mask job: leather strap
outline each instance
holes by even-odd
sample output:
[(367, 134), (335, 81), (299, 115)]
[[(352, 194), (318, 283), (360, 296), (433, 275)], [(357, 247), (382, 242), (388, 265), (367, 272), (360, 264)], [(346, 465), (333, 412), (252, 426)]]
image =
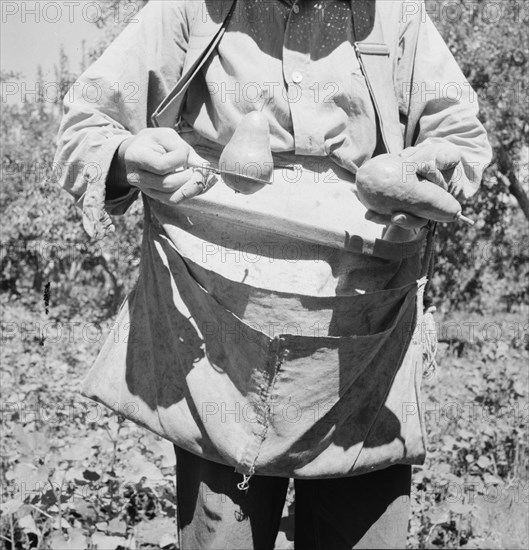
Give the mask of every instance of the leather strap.
[[(195, 77), (212, 54), (223, 36), (235, 7), (236, 0), (216, 0), (216, 4), (209, 6), (206, 0), (207, 13), (199, 13), (190, 37), (183, 74), (169, 94), (157, 108), (151, 118), (154, 127), (173, 127), (180, 119), (186, 92)], [(201, 32), (196, 32), (199, 25)]]
[[(353, 25), (355, 40), (355, 50), (370, 93), (377, 117), (383, 145), (387, 152), (398, 153), (403, 147), (397, 99), (395, 94), (389, 48), (384, 42), (382, 26), (376, 10), (376, 0), (351, 0)], [(212, 54), (222, 38), (235, 6), (237, 0), (218, 1), (210, 6), (206, 0), (206, 6), (216, 11), (213, 18), (208, 12), (205, 19), (203, 14), (199, 14), (195, 25), (201, 26), (200, 33), (191, 33), (189, 48), (183, 75), (169, 94), (158, 107), (152, 116), (153, 127), (173, 127), (180, 118), (186, 92), (192, 81)]]
[(355, 50), (370, 93), (377, 117), (380, 133), (385, 150), (390, 153), (399, 153), (404, 146), (400, 125), (399, 108), (394, 86), (392, 61), (390, 55), (390, 49), (384, 40), (384, 36), (379, 14), (376, 8), (377, 0), (351, 0), (353, 27), (355, 38)]
[[(351, 0), (353, 19), (353, 27), (355, 38), (355, 50), (370, 93), (371, 98), (376, 112), (379, 131), (386, 152), (397, 154), (404, 148), (404, 139), (401, 132), (399, 108), (393, 80), (393, 66), (391, 60), (389, 47), (385, 44), (382, 26), (376, 6), (377, 0)], [(428, 281), (425, 289), (425, 294), (429, 290), (435, 262), (434, 255), (436, 223), (431, 221), (427, 226), (428, 233), (424, 253), (422, 275), (427, 277)]]

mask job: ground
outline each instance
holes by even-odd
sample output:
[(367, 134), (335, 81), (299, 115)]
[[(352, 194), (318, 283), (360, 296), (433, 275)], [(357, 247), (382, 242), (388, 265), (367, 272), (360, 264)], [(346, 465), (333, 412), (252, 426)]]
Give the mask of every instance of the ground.
[[(112, 324), (99, 328), (83, 317), (63, 321), (27, 307), (21, 299), (5, 299), (2, 332), (2, 461), (3, 483), (0, 532), (4, 548), (101, 549), (134, 548), (139, 549), (176, 548), (175, 525), (175, 462), (172, 445), (82, 397), (78, 393), (80, 381)], [(414, 470), (408, 548), (524, 548), (529, 537), (528, 424), (529, 415), (527, 329), (520, 314), (499, 313), (492, 317), (456, 313), (436, 319), (440, 342), (437, 371), (424, 375), (422, 411), (428, 431), (428, 456), (425, 465)], [(292, 548), (291, 522), (285, 517), (276, 548)]]

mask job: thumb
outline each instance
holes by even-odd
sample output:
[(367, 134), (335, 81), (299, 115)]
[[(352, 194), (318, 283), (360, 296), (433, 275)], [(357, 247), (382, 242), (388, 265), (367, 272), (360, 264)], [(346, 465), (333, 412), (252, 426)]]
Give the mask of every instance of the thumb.
[(189, 152), (189, 153), (187, 161), (187, 165), (190, 167), (198, 167), (209, 166), (212, 164), (211, 163), (199, 155), (198, 154), (191, 146)]
[(162, 129), (164, 130), (156, 134), (157, 142), (168, 152), (163, 156), (167, 164), (171, 163), (174, 169), (208, 165), (211, 164), (198, 155), (194, 149), (173, 129)]
[(436, 155), (436, 164), (438, 169), (442, 171), (455, 167), (461, 160), (461, 153), (458, 147), (451, 143), (445, 143), (440, 145), (438, 151)]

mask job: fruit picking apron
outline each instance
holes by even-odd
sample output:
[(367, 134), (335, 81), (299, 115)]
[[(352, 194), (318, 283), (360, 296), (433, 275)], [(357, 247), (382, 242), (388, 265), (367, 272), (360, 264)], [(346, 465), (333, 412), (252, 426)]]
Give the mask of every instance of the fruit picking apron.
[[(245, 489), (252, 474), (305, 478), (343, 477), (360, 474), (397, 463), (418, 464), (424, 460), (425, 444), (419, 404), (423, 353), (420, 329), (423, 323), (423, 298), (430, 248), (425, 231), (409, 243), (393, 243), (354, 235), (347, 250), (294, 239), (266, 228), (239, 227), (226, 217), (204, 216), (185, 208), (165, 206), (144, 196), (145, 219), (139, 280), (118, 314), (116, 331), (110, 334), (83, 385), (83, 393), (189, 451), (210, 460), (230, 465), (244, 476), (240, 488)], [(402, 148), (398, 111), (386, 85), (392, 86), (385, 46), (375, 39), (374, 44), (356, 43), (363, 69), (372, 75), (370, 91), (385, 94), (386, 100), (374, 101), (386, 149)], [(301, 169), (294, 198), (315, 182), (322, 182), (322, 196), (331, 189), (323, 186), (329, 174), (341, 190), (354, 183), (354, 177), (328, 159), (287, 158)], [(175, 124), (187, 84), (214, 46), (216, 41), (186, 73), (188, 81), (177, 85), (153, 118), (161, 125)], [(320, 267), (329, 274), (329, 284), (317, 289), (310, 276)], [(281, 278), (266, 263), (270, 254), (280, 254)], [(274, 186), (290, 186), (285, 170), (274, 170)], [(347, 212), (348, 201), (336, 199), (336, 207)], [(296, 253), (291, 270), (286, 267), (292, 250)], [(334, 272), (335, 265), (346, 268), (343, 276)], [(350, 214), (362, 226), (360, 212)], [(289, 207), (296, 213), (295, 201)]]
[[(425, 242), (418, 251), (400, 259), (380, 259), (353, 252), (338, 252), (353, 268), (347, 282), (330, 291), (306, 293), (311, 287), (303, 279), (304, 258), (294, 262), (300, 280), (287, 283), (291, 291), (277, 290), (283, 283), (263, 278), (263, 286), (245, 284), (237, 269), (251, 270), (256, 258), (242, 252), (249, 243), (271, 242), (272, 237), (231, 230), (232, 241), (219, 243), (231, 233), (225, 222), (208, 222), (209, 240), (203, 240), (204, 225), (173, 208), (145, 198), (146, 216), (139, 281), (118, 314), (119, 339), (111, 333), (84, 384), (82, 392), (182, 447), (205, 458), (233, 466), (239, 473), (310, 478), (350, 476), (397, 463), (420, 463), (424, 457), (424, 439), (418, 404), (422, 371), (422, 345), (416, 329), (422, 325)], [(316, 168), (300, 158), (305, 181), (315, 181), (315, 170), (344, 175), (331, 161), (318, 163)], [(308, 244), (286, 239), (286, 249), (276, 235), (277, 250), (302, 250), (306, 258)], [(331, 251), (321, 249), (321, 265), (328, 267)], [(213, 243), (220, 247), (217, 254), (207, 253)], [(225, 261), (238, 253), (239, 261)], [(265, 254), (259, 261), (268, 262)]]

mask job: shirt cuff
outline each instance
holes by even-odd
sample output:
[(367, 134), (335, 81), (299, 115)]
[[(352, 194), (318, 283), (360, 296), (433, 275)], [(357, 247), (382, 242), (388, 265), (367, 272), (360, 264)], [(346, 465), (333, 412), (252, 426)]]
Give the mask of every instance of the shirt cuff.
[(85, 170), (86, 191), (76, 204), (82, 208), (83, 227), (89, 236), (97, 240), (101, 239), (115, 230), (108, 211), (116, 214), (124, 212), (138, 195), (138, 190), (131, 189), (125, 196), (106, 201), (106, 184), (113, 158), (121, 143), (127, 139), (130, 135), (119, 135), (110, 138), (100, 145), (97, 155), (97, 162), (92, 163), (93, 171)]

